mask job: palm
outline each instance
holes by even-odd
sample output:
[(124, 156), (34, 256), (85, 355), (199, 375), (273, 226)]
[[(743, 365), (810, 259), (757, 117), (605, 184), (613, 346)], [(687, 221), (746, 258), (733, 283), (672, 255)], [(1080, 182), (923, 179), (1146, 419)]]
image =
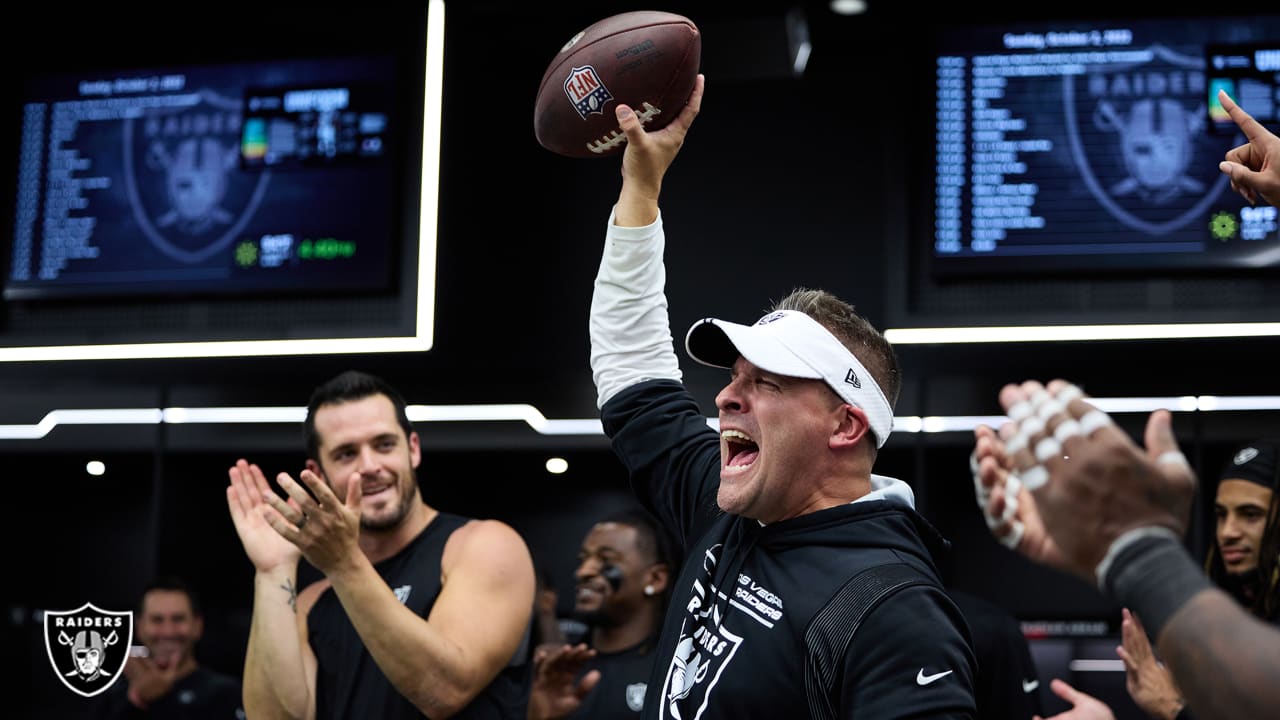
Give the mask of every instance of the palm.
[(1063, 553), (1048, 533), (1032, 493), (1019, 482), (1016, 497), (1016, 508), (1005, 522), (1007, 508), (1006, 495), (1010, 487), (1013, 464), (1005, 448), (1005, 441), (989, 427), (983, 426), (974, 432), (977, 440), (974, 457), (976, 480), (983, 488), (979, 495), (980, 502), (986, 497), (986, 504), (983, 508), (994, 535), (1007, 545), (1011, 545), (1015, 524), (1022, 526), (1022, 535), (1014, 549), (1021, 554), (1035, 561), (1065, 568)]
[(1156, 658), (1145, 630), (1139, 618), (1126, 608), (1122, 612), (1122, 646), (1116, 649), (1126, 667), (1126, 688), (1136, 704), (1153, 717), (1175, 717), (1182, 708), (1181, 694), (1168, 669)]
[(231, 482), (227, 490), (228, 505), (234, 526), (250, 560), (257, 570), (267, 570), (289, 563), (296, 563), (301, 555), (301, 551), (272, 528), (263, 516), (263, 509), (268, 507), (263, 494), (270, 491), (259, 467), (241, 462), (229, 469)]
[[(1047, 720), (1115, 720), (1115, 716), (1107, 705), (1095, 698), (1074, 688), (1062, 680), (1056, 678), (1051, 681), (1051, 689), (1053, 693), (1071, 705), (1071, 709), (1057, 715), (1052, 716)], [(1034, 720), (1040, 720), (1040, 716), (1036, 715)]]
[(595, 653), (584, 645), (551, 649), (535, 657), (535, 680), (530, 701), (530, 718), (557, 718), (566, 716), (579, 708), (585, 696), (599, 680), (599, 672), (593, 670), (579, 677), (583, 664)]
[(562, 685), (556, 686), (549, 695), (548, 700), (549, 710), (553, 717), (565, 716), (577, 710), (582, 705), (582, 698), (578, 695), (572, 682), (568, 682)]
[(1032, 493), (1024, 487), (1019, 491), (1017, 516), (1024, 524), (1024, 535), (1017, 548), (1018, 552), (1035, 561), (1057, 567), (1065, 567), (1065, 557), (1053, 539), (1047, 532)]

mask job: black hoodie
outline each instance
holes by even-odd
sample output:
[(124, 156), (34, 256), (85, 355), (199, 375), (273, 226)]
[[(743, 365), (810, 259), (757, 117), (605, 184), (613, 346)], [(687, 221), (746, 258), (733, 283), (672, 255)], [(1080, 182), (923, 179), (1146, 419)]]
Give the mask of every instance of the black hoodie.
[[(906, 504), (887, 499), (867, 499), (763, 526), (757, 521), (723, 513), (716, 504), (720, 465), (719, 439), (681, 383), (654, 379), (616, 393), (602, 408), (602, 422), (641, 502), (668, 527), (687, 557), (674, 587), (648, 687), (643, 717), (664, 719), (836, 717), (841, 718), (974, 718), (973, 684), (976, 666), (965, 621), (939, 583), (934, 559), (948, 544), (926, 520)], [(905, 577), (911, 582), (872, 608), (856, 626), (855, 610), (864, 596)], [(875, 581), (856, 575), (874, 567), (887, 574)]]

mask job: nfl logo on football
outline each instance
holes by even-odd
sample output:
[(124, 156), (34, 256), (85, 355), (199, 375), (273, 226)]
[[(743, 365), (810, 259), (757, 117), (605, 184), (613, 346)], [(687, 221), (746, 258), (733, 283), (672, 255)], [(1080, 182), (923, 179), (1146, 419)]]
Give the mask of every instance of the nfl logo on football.
[(589, 65), (581, 67), (574, 67), (564, 82), (564, 91), (581, 117), (585, 120), (589, 114), (603, 114), (603, 108), (613, 97), (593, 67)]

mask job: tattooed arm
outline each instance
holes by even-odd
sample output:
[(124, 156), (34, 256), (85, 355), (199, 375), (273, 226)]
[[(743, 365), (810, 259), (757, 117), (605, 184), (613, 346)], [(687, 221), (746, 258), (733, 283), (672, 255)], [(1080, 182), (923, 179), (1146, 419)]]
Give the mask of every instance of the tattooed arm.
[(244, 706), (249, 718), (315, 718), (315, 687), (317, 663), (306, 637), (307, 614), (327, 583), (321, 582), (312, 584), (299, 594), (295, 586), (294, 573), (265, 573), (260, 571), (255, 574), (254, 602), (243, 678)]
[(288, 718), (310, 720), (314, 718), (316, 661), (306, 641), (306, 614), (323, 588), (318, 583), (308, 587), (300, 598), (296, 584), (298, 562), (301, 554), (297, 547), (280, 536), (264, 519), (265, 495), (270, 493), (265, 477), (257, 466), (241, 460), (229, 470), (230, 481), (227, 491), (228, 505), (233, 522), (248, 557), (255, 567), (253, 610), (243, 678), (243, 700), (247, 716), (253, 718)]

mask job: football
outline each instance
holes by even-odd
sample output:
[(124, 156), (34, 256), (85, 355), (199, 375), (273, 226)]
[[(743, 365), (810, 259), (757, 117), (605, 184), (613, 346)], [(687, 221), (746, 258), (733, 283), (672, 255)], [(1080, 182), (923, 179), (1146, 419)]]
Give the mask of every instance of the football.
[(647, 131), (662, 128), (677, 116), (691, 94), (700, 65), (701, 35), (694, 22), (680, 15), (656, 11), (636, 11), (614, 15), (594, 23), (571, 38), (552, 59), (545, 72), (537, 92), (534, 119), (535, 138), (543, 147), (561, 155), (579, 158), (607, 157), (623, 151), (626, 140), (613, 115), (618, 104), (626, 104), (636, 112)]

